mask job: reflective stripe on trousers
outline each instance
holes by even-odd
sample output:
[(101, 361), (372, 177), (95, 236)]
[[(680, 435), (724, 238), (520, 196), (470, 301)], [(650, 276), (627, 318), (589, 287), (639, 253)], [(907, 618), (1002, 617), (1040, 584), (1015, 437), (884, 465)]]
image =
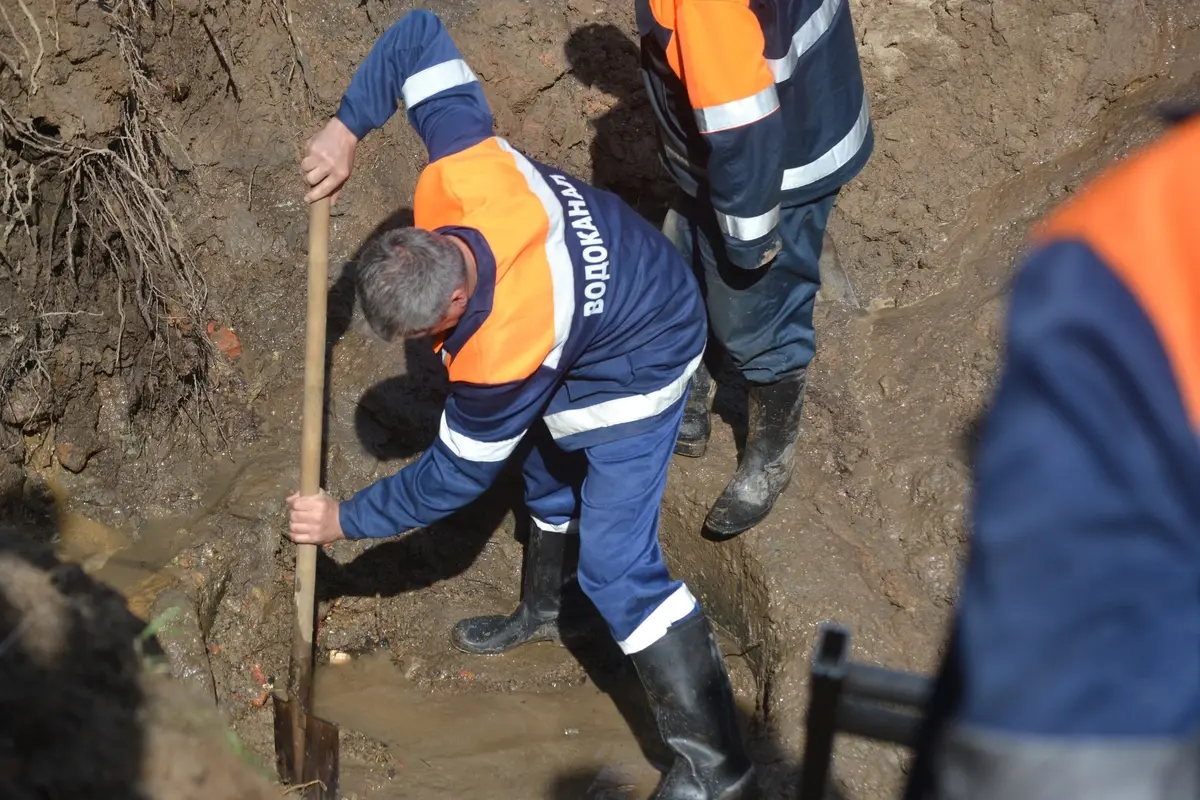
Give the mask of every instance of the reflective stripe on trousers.
[(577, 517), (580, 540), (578, 575), (580, 586), (606, 621), (623, 652), (634, 653), (659, 640), (671, 624), (693, 614), (699, 605), (683, 583), (672, 579), (663, 560), (658, 538), (660, 509), (669, 465), (682, 416), (683, 402), (679, 399), (655, 428), (643, 433), (569, 453), (558, 447), (543, 423), (529, 430), (529, 451), (523, 463), (526, 500), (532, 518), (558, 529)]

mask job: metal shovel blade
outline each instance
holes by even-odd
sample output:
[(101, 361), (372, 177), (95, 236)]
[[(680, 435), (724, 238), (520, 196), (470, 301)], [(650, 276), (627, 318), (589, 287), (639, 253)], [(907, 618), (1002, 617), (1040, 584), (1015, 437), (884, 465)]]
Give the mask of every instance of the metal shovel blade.
[(336, 725), (304, 712), (298, 703), (275, 694), (273, 698), (276, 765), (280, 779), (291, 787), (304, 787), (297, 796), (309, 800), (336, 800), (339, 796), (339, 730)]

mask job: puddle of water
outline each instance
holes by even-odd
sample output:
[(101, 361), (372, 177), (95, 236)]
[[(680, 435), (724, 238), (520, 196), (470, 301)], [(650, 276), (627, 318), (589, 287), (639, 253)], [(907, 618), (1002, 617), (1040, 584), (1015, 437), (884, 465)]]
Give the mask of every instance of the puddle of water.
[(321, 668), (316, 679), (317, 713), (347, 730), (358, 731), (385, 744), (390, 755), (401, 765), (386, 784), (349, 765), (343, 782), (345, 789), (366, 797), (490, 799), (503, 796), (514, 800), (605, 799), (647, 797), (653, 790), (660, 775), (645, 759), (631, 731), (610, 699), (589, 683), (552, 692), (499, 694), (469, 693), (429, 694), (409, 682), (384, 652), (346, 664)]
[(98, 569), (116, 552), (130, 546), (132, 540), (123, 532), (104, 525), (82, 515), (72, 512), (64, 512), (59, 515), (57, 527), (59, 537), (56, 548), (58, 558), (80, 564), (87, 568)]
[(162, 532), (151, 529), (135, 542), (125, 533), (74, 512), (64, 512), (59, 515), (57, 553), (62, 560), (80, 564), (92, 576), (107, 583), (124, 595), (132, 613), (144, 618), (159, 595), (177, 582), (177, 576), (167, 566), (179, 548), (177, 529), (181, 523), (175, 520), (171, 527), (161, 526)]

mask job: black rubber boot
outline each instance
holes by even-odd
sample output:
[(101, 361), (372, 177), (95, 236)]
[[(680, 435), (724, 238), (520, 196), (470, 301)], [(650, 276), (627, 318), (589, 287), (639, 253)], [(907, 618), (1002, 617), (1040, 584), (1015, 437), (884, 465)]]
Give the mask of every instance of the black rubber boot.
[(691, 377), (681, 425), (674, 452), (676, 454), (688, 457), (701, 457), (705, 453), (711, 430), (709, 405), (713, 391), (714, 384), (705, 365), (702, 361)]
[(490, 615), (463, 619), (455, 625), (452, 636), (455, 647), (462, 651), (473, 654), (499, 654), (526, 643), (545, 641), (561, 641), (558, 622), (564, 587), (573, 577), (578, 557), (579, 536), (573, 533), (546, 532), (531, 523), (525, 556), (526, 560), (522, 599), (516, 610), (508, 616)]
[(753, 766), (745, 750), (738, 727), (733, 694), (723, 660), (708, 620), (701, 613), (671, 627), (663, 638), (644, 650), (631, 655), (656, 720), (660, 735), (674, 757), (650, 800), (748, 800), (755, 795), (756, 786)]
[(753, 386), (749, 392), (749, 422), (747, 443), (737, 471), (710, 511), (706, 521), (706, 528), (713, 538), (728, 539), (748, 530), (767, 517), (779, 496), (786, 488), (792, 477), (795, 445), (798, 437), (805, 385), (806, 371), (775, 384)]

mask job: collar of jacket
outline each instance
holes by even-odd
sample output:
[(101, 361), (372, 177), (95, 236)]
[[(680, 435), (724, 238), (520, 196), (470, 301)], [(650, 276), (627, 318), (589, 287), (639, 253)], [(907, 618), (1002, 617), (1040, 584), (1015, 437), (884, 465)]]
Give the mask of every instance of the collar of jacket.
[(475, 289), (468, 301), (463, 314), (455, 328), (447, 333), (441, 347), (453, 358), (471, 337), (475, 334), (487, 319), (492, 309), (496, 282), (496, 264), (491, 250), (484, 238), (478, 231), (472, 228), (453, 226), (439, 227), (436, 232), (443, 235), (452, 235), (466, 242), (476, 259), (477, 277)]

